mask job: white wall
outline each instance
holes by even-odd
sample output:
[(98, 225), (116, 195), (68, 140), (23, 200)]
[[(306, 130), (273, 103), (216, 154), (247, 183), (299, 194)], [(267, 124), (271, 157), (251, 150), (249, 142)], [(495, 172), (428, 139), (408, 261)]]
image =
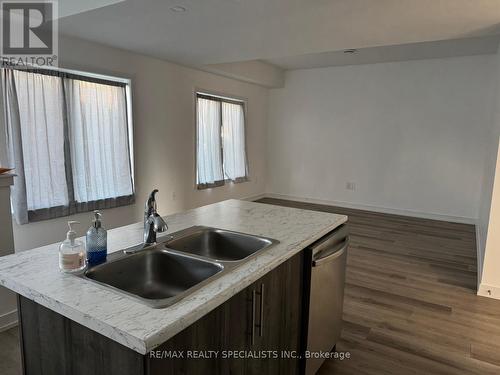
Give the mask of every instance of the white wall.
[[(493, 55), (452, 58), (291, 71), (286, 74), (285, 88), (270, 90), (268, 145), (268, 192), (334, 202), (400, 210), (451, 219), (473, 221), (478, 215), (484, 161), (486, 156), (485, 143), (489, 136), (494, 85), (491, 79), (495, 65)], [(356, 191), (346, 190), (346, 181), (356, 182)]]
[(498, 272), (500, 261), (500, 233), (497, 228), (500, 221), (500, 156), (498, 148), (500, 133), (500, 50), (496, 56), (496, 68), (492, 75), (492, 81), (496, 82), (496, 91), (494, 107), (494, 113), (492, 117), (492, 125), (489, 140), (486, 145), (487, 153), (484, 166), (484, 173), (480, 207), (477, 226), (478, 244), (478, 257), (479, 271), (478, 276), (480, 283), (478, 294), (500, 298), (500, 272)]
[(484, 263), (482, 266), (482, 272), (480, 276), (480, 282), (478, 290), (478, 295), (489, 296), (495, 298), (500, 299), (500, 273), (498, 273), (500, 261), (500, 233), (498, 229), (500, 225), (500, 151), (496, 159), (496, 166), (493, 172), (493, 179), (492, 194), (488, 197), (491, 204), (488, 221), (487, 234), (484, 243), (485, 248), (480, 250), (482, 250), (480, 255)]
[[(68, 68), (132, 78), (133, 88), (134, 131), (137, 203), (133, 205), (104, 211), (104, 224), (109, 228), (123, 225), (142, 220), (143, 205), (148, 193), (154, 188), (159, 188), (158, 200), (160, 214), (166, 214), (234, 197), (244, 197), (259, 194), (264, 191), (265, 168), (265, 137), (267, 117), (268, 90), (261, 87), (151, 58), (74, 39), (61, 39), (59, 48), (60, 66)], [(248, 99), (247, 137), (247, 149), (249, 161), (250, 182), (199, 191), (195, 189), (195, 138), (194, 93), (196, 88), (215, 91)], [(16, 251), (64, 240), (67, 217), (14, 227)], [(83, 222), (79, 231), (82, 235), (90, 224), (90, 214), (80, 214), (71, 218)]]

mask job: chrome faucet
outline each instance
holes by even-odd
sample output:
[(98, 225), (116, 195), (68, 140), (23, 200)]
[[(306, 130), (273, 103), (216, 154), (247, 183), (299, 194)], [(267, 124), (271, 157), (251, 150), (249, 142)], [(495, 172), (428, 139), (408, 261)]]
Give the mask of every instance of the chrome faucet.
[(157, 239), (157, 233), (166, 231), (168, 227), (166, 223), (157, 212), (157, 205), (155, 195), (159, 190), (155, 189), (151, 193), (148, 198), (145, 205), (144, 218), (144, 245), (148, 245), (155, 244)]

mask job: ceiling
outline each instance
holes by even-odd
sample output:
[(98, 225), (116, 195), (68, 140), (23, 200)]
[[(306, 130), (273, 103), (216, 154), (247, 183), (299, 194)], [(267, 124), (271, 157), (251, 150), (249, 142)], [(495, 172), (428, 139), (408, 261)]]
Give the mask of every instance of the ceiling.
[(489, 36), (428, 42), (413, 43), (407, 44), (365, 48), (357, 49), (351, 53), (347, 53), (343, 50), (320, 53), (283, 57), (264, 60), (266, 62), (286, 70), (317, 68), (335, 66), (369, 64), (385, 62), (417, 60), (421, 59), (455, 57), (462, 56), (469, 56), (487, 54), (494, 54), (498, 49), (500, 42), (500, 35)]
[[(261, 59), (286, 68), (306, 67), (347, 64), (350, 60), (340, 51), (350, 48), (360, 49), (356, 59), (363, 53), (370, 56), (369, 60), (383, 59), (380, 53), (395, 54), (394, 46), (413, 46), (428, 55), (446, 48), (446, 40), (459, 40), (464, 49), (470, 48), (475, 42), (491, 45), (477, 37), (500, 34), (500, 0), (127, 0), (116, 3), (111, 0), (92, 0), (92, 7), (101, 7), (73, 14), (82, 0), (64, 0), (65, 6), (72, 12), (62, 12), (59, 22), (60, 33), (101, 43), (155, 57), (192, 65), (212, 64)], [(432, 49), (429, 44), (418, 45), (414, 43), (441, 41), (441, 47)], [(169, 9), (174, 6), (186, 7), (187, 12), (173, 12)], [(374, 47), (393, 46), (393, 49), (375, 51)], [(398, 55), (411, 57), (412, 52), (407, 49)]]
[(126, 0), (87, 0), (83, 1), (63, 0), (58, 1), (58, 18), (64, 17), (80, 13), (110, 5), (124, 1)]

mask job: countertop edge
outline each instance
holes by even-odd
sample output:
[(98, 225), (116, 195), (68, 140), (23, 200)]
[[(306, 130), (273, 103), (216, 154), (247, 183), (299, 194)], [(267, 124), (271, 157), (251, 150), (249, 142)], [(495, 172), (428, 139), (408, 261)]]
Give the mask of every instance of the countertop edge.
[[(24, 289), (26, 287), (4, 279), (0, 279), (0, 285), (9, 289), (15, 293), (35, 302), (40, 305), (65, 317), (110, 339), (124, 346), (141, 354), (146, 354), (150, 351), (146, 348), (145, 341), (138, 337), (129, 334), (116, 327), (97, 320), (63, 303), (57, 301), (51, 298), (46, 297), (38, 292), (31, 290), (29, 292)], [(106, 334), (102, 333), (102, 327), (109, 327)], [(108, 332), (116, 332), (118, 335), (110, 334)]]

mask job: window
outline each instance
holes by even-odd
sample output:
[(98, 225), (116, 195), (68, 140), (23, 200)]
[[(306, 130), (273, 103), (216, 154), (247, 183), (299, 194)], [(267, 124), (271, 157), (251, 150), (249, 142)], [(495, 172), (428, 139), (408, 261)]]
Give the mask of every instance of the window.
[(128, 83), (53, 70), (1, 68), (1, 76), (4, 116), (10, 165), (15, 165), (16, 178), (12, 195), (14, 215), (19, 224), (98, 209), (107, 208), (133, 203), (134, 199), (131, 150), (130, 121), (128, 114)]
[(197, 92), (197, 143), (196, 147), (197, 153), (197, 185), (199, 189), (224, 185), (225, 181), (240, 182), (248, 181), (248, 170), (245, 146), (245, 103), (240, 100), (205, 94)]

